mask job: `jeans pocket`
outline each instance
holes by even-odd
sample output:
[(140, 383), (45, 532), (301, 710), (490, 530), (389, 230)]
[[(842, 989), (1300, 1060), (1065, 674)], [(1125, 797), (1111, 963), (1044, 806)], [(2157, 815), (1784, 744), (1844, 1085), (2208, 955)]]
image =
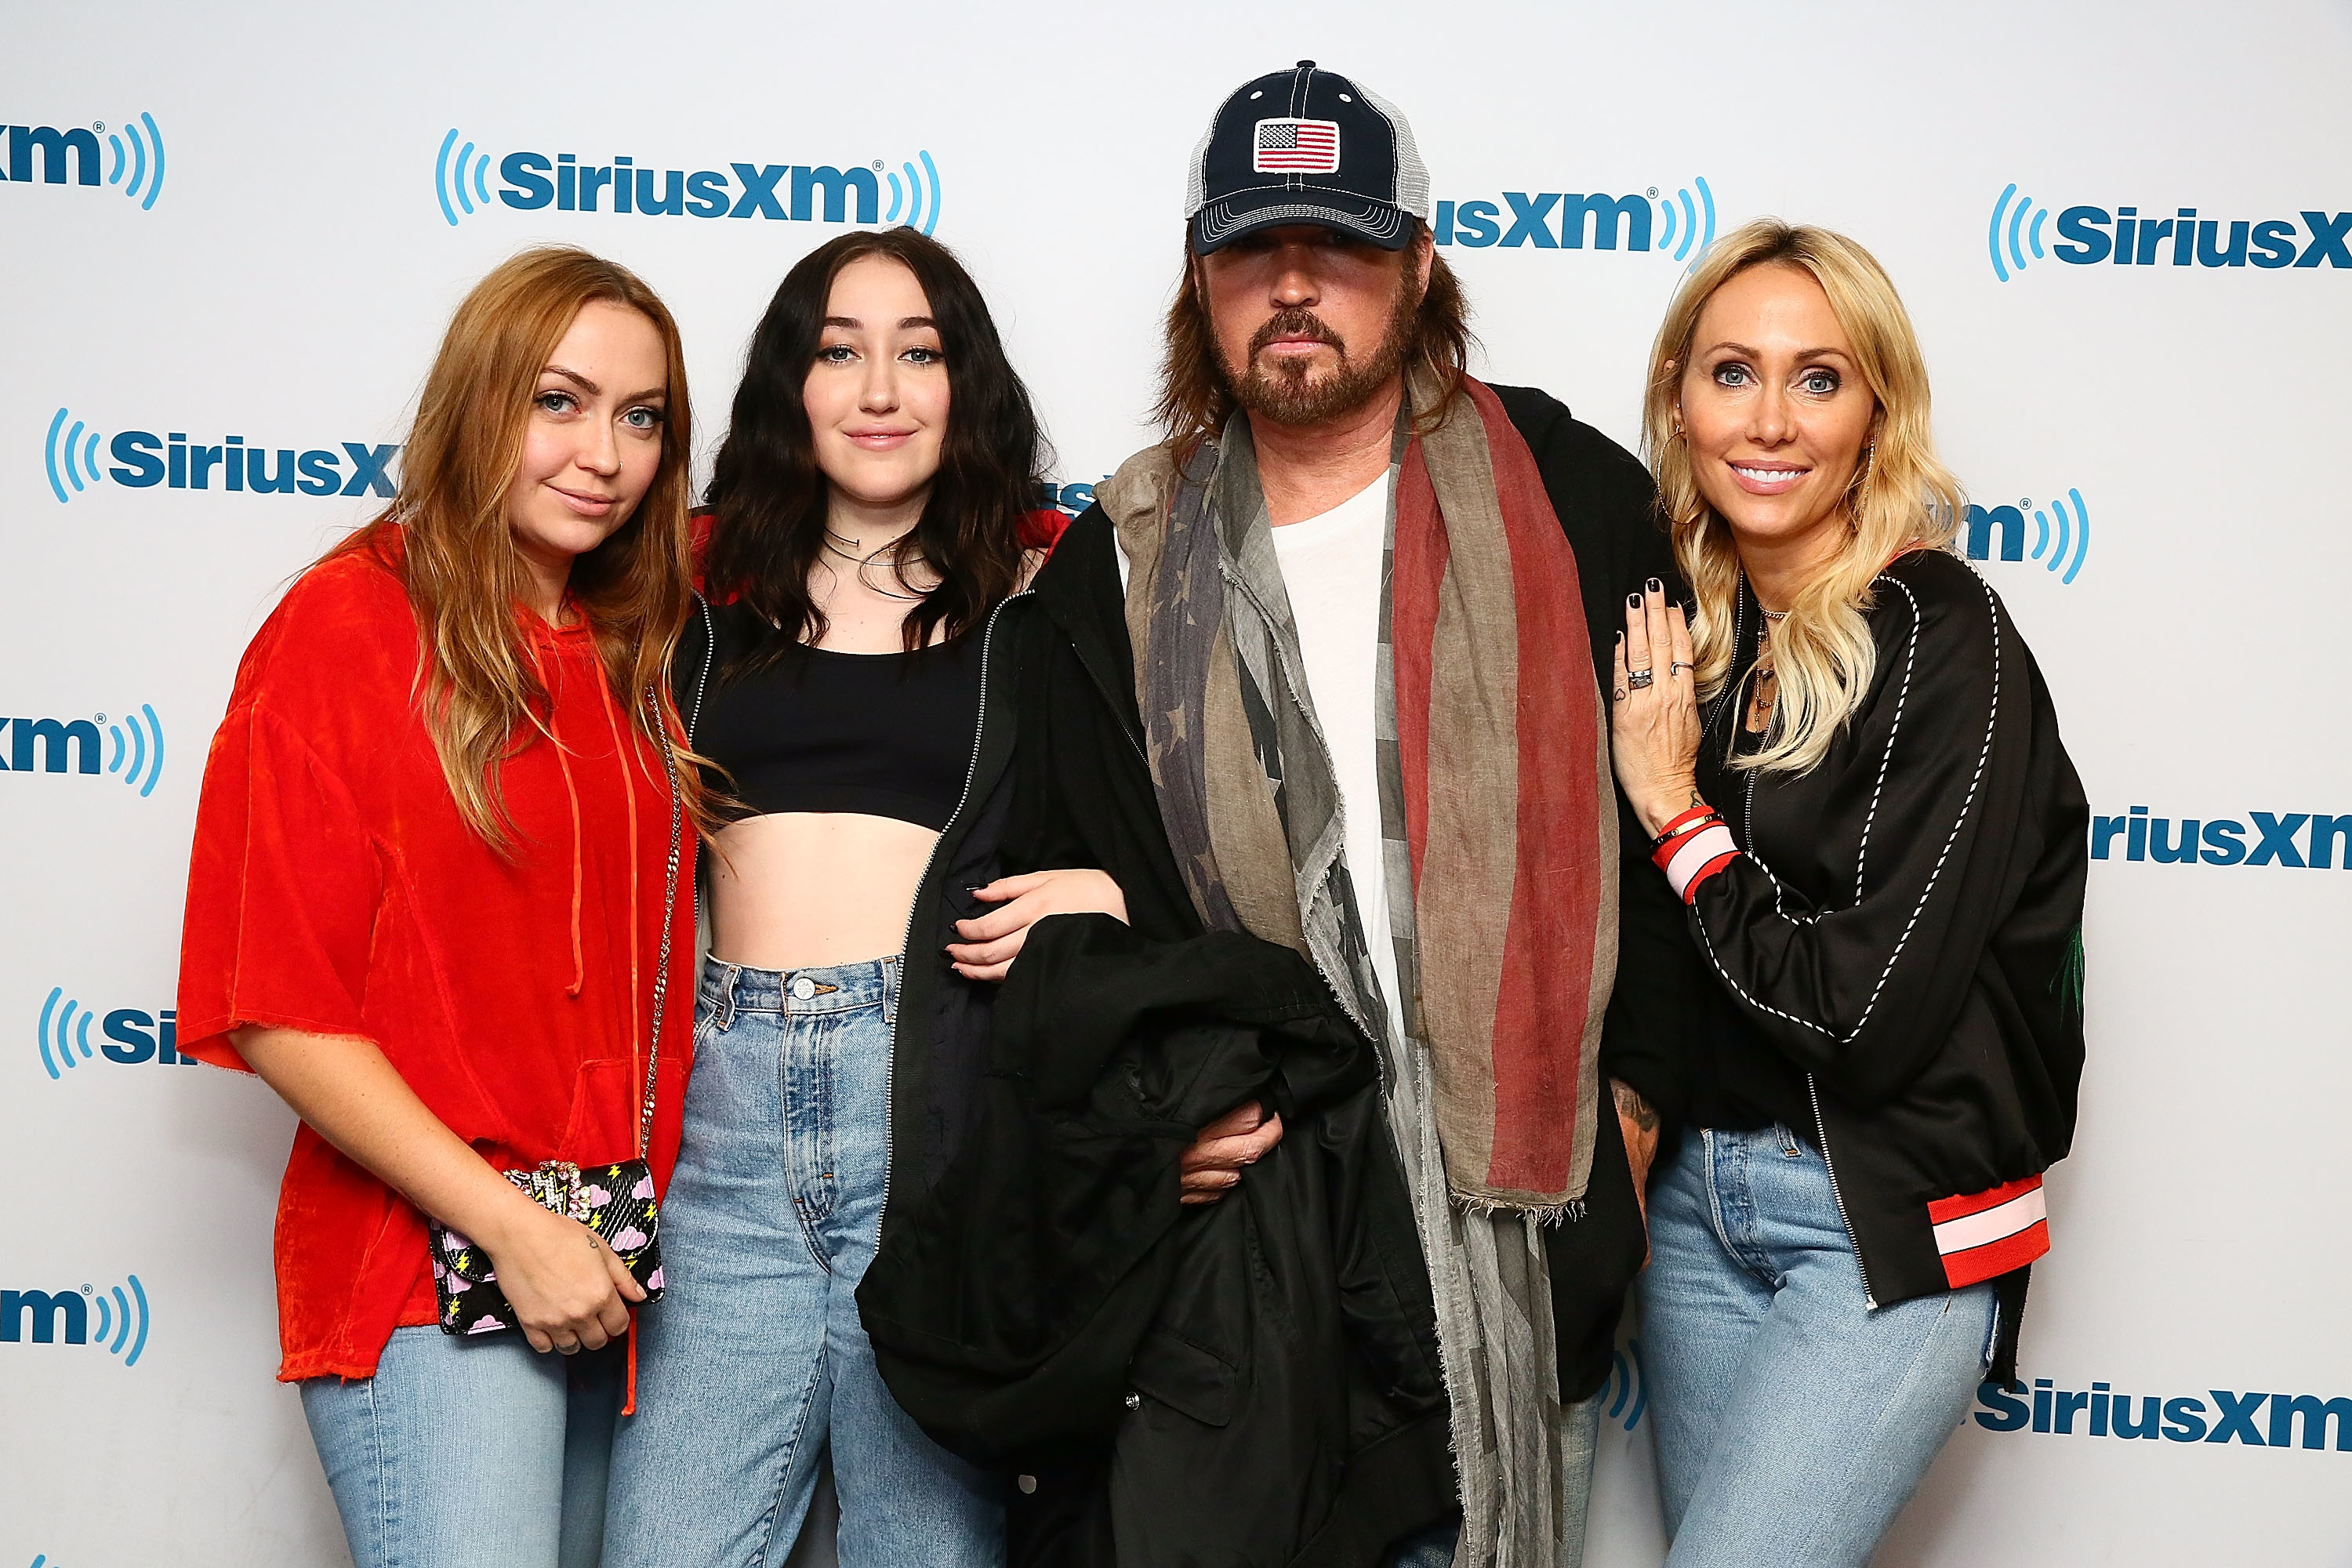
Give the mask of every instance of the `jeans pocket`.
[(716, 1016), (715, 1006), (706, 1001), (698, 1003), (693, 1021), (691, 1040), (695, 1049), (698, 1051), (708, 1044), (713, 1033)]

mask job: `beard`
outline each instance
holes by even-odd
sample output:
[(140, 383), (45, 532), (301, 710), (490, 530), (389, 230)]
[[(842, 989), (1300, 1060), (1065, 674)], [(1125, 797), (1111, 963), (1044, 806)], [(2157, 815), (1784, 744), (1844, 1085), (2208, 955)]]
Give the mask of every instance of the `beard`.
[[(1379, 393), (1399, 371), (1417, 335), (1418, 301), (1412, 286), (1417, 280), (1410, 268), (1403, 269), (1380, 342), (1367, 356), (1357, 358), (1343, 339), (1310, 310), (1297, 306), (1276, 312), (1253, 334), (1241, 374), (1225, 366), (1225, 382), (1236, 403), (1252, 415), (1283, 426), (1307, 426), (1328, 421), (1356, 410)], [(1276, 338), (1309, 339), (1331, 346), (1339, 363), (1320, 379), (1311, 379), (1307, 364), (1284, 362), (1268, 368), (1259, 358), (1261, 352)]]

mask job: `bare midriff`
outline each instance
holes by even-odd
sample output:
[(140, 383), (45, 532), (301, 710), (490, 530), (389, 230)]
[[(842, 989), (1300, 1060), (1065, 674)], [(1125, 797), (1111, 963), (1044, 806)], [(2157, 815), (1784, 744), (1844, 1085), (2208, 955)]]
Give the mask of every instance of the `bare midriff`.
[(938, 835), (925, 826), (894, 818), (850, 813), (780, 813), (746, 818), (722, 829), (709, 860), (712, 893), (713, 953), (724, 962), (753, 968), (781, 970), (826, 966), (898, 954), (914, 897)]

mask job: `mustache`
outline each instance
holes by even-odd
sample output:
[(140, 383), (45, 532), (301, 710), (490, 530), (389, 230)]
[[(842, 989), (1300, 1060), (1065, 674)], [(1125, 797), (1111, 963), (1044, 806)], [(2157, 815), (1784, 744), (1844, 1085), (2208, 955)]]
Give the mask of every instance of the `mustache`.
[(1279, 311), (1266, 321), (1254, 335), (1249, 344), (1248, 354), (1251, 360), (1278, 337), (1324, 342), (1337, 349), (1344, 359), (1347, 353), (1345, 341), (1311, 310), (1304, 307), (1291, 307)]

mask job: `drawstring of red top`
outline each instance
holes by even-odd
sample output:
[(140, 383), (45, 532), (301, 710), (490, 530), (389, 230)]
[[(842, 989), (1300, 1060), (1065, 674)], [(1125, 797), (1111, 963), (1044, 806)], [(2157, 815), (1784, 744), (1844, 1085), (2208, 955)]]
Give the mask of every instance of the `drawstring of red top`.
[(556, 723), (557, 701), (535, 638), (528, 646), (540, 682), (548, 694), (549, 707), (548, 736), (554, 749), (569, 806), (572, 833), (572, 891), (570, 919), (570, 939), (574, 969), (565, 994), (577, 998), (585, 984), (582, 924), (583, 896), (583, 847), (580, 803), (568, 756)]
[[(631, 1016), (633, 1020), (643, 1016), (641, 1006), (641, 979), (637, 937), (640, 901), (638, 841), (639, 829), (635, 780), (632, 777), (627, 758), (634, 748), (625, 737), (621, 718), (607, 680), (600, 679), (596, 683), (614, 746), (614, 754), (621, 773), (628, 837), (629, 900), (631, 940), (629, 943)], [(640, 1064), (633, 1031), (633, 1066)], [(643, 1158), (648, 1151), (640, 1147), (637, 1153)]]

